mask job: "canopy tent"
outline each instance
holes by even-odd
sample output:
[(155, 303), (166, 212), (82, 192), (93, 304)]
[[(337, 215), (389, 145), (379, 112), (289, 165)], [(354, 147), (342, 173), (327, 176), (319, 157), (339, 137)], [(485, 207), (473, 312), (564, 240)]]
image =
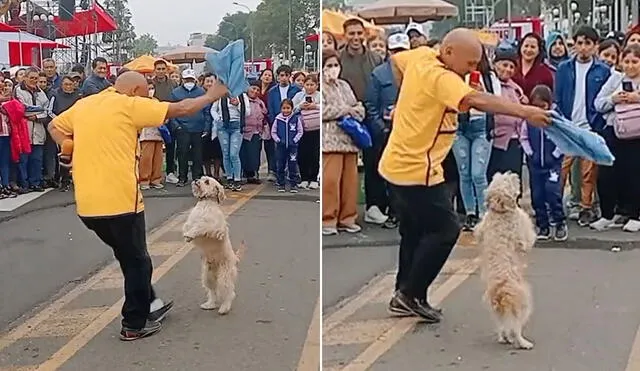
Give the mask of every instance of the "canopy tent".
[(346, 20), (356, 18), (362, 21), (368, 34), (371, 35), (378, 33), (385, 33), (384, 29), (356, 16), (344, 14), (344, 13), (325, 9), (322, 13), (322, 31), (330, 33), (337, 38), (342, 38), (344, 32), (343, 25)]
[(218, 51), (207, 47), (201, 46), (188, 46), (186, 47), (179, 47), (175, 49), (171, 50), (160, 56), (161, 58), (176, 64), (190, 63), (195, 62), (197, 63), (204, 62), (206, 54), (211, 53), (217, 53)]
[[(159, 60), (164, 60), (161, 58), (157, 58), (150, 55), (143, 55), (123, 65), (123, 68), (126, 68), (130, 70), (135, 71), (142, 73), (152, 73), (154, 70), (154, 66), (155, 62)], [(179, 69), (177, 66), (169, 62), (165, 61), (170, 71), (175, 71)]]
[(61, 20), (59, 16), (55, 16), (53, 21), (56, 29), (56, 38), (63, 38), (109, 32), (114, 31), (118, 29), (117, 23), (114, 19), (98, 2), (93, 0), (90, 9), (76, 12), (73, 16), (72, 20)]
[(458, 7), (443, 0), (379, 0), (375, 2), (364, 6), (358, 10), (358, 15), (363, 18), (374, 21), (378, 24), (392, 25), (397, 24), (407, 24), (411, 22), (416, 22), (420, 23), (428, 21), (440, 20), (458, 15)]
[(45, 49), (68, 48), (68, 46), (31, 34), (19, 31), (17, 32), (0, 32), (0, 64), (13, 66), (20, 65), (40, 65), (41, 50)]
[(320, 39), (320, 35), (317, 33), (315, 33), (310, 35), (305, 38), (305, 42), (309, 43), (312, 42), (318, 42)]

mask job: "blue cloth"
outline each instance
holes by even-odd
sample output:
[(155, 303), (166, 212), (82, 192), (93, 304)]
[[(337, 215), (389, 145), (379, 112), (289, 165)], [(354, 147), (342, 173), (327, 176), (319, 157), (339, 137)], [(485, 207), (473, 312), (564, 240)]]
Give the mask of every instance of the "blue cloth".
[(587, 159), (601, 165), (610, 166), (614, 163), (615, 158), (608, 148), (604, 139), (595, 133), (588, 130), (579, 128), (571, 122), (567, 120), (560, 114), (554, 111), (550, 111), (552, 118), (552, 124), (543, 130), (563, 154)]
[[(587, 120), (592, 129), (597, 131), (601, 129), (605, 126), (605, 121), (601, 113), (597, 112), (594, 105), (595, 98), (611, 74), (611, 68), (599, 60), (595, 59), (587, 72), (586, 81), (586, 94)], [(572, 119), (572, 114), (575, 95), (576, 58), (574, 57), (559, 64), (557, 70), (555, 77), (555, 95), (556, 103), (560, 112), (568, 119)]]
[(373, 69), (370, 81), (366, 90), (364, 103), (366, 110), (366, 117), (364, 123), (367, 127), (375, 143), (382, 140), (385, 127), (384, 117), (385, 111), (389, 111), (390, 107), (395, 106), (399, 90), (392, 71), (391, 63), (389, 60)]
[(342, 117), (339, 122), (338, 120), (338, 125), (353, 141), (355, 145), (361, 149), (369, 148), (372, 147), (372, 139), (368, 129), (354, 118), (350, 116)]
[(162, 125), (158, 128), (163, 140), (165, 144), (170, 144), (172, 141), (172, 139), (169, 128), (166, 125)]
[[(174, 131), (184, 130), (190, 133), (202, 133), (211, 129), (212, 116), (206, 107), (191, 116), (181, 117), (170, 120), (170, 128)], [(188, 98), (196, 98), (205, 95), (206, 93), (204, 89), (200, 87), (195, 87), (190, 91), (183, 86), (177, 86), (171, 93), (170, 100), (173, 102), (178, 102)]]
[(237, 97), (248, 90), (249, 85), (245, 75), (244, 41), (241, 39), (230, 43), (221, 51), (207, 54), (206, 59), (208, 67), (228, 89), (231, 97)]
[[(280, 108), (282, 100), (280, 93), (280, 87), (277, 83), (271, 87), (267, 93), (267, 101), (268, 121), (271, 125), (276, 118), (277, 115), (280, 114)], [(290, 84), (287, 88), (287, 99), (293, 100), (293, 98), (300, 90), (296, 85)]]

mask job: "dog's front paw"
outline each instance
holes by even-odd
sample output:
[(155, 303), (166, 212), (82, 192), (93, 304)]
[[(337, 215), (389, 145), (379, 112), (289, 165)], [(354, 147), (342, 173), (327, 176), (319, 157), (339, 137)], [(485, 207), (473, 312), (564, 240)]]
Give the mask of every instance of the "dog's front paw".
[(222, 230), (217, 230), (219, 231), (214, 232), (213, 236), (216, 240), (220, 240), (220, 241), (224, 239), (226, 234), (226, 231)]
[(515, 341), (514, 346), (519, 349), (528, 350), (532, 349), (534, 346), (534, 344), (530, 341), (524, 338), (525, 337), (521, 337)]
[(502, 332), (499, 332), (497, 341), (501, 344), (510, 344), (511, 342), (511, 341), (505, 333), (501, 331)]
[(223, 304), (219, 309), (217, 314), (224, 315), (230, 312), (231, 308), (231, 304)]
[(208, 300), (208, 301), (200, 305), (200, 308), (204, 310), (212, 310), (216, 309), (216, 304), (214, 301)]

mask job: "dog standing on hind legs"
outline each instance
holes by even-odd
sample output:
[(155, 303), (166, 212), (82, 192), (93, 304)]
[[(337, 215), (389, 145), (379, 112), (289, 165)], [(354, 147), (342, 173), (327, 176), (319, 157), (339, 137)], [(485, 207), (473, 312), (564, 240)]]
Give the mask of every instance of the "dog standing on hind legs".
[(498, 173), (493, 178), (486, 191), (487, 212), (474, 231), (477, 243), (481, 250), (481, 276), (486, 285), (484, 299), (492, 311), (497, 324), (498, 342), (511, 344), (518, 349), (532, 349), (534, 344), (523, 336), (522, 331), (532, 312), (532, 298), (531, 289), (525, 278), (526, 253), (531, 250), (536, 240), (535, 226), (526, 212), (519, 207), (517, 201), (520, 191), (520, 181), (517, 174), (509, 173), (502, 174)]
[(183, 236), (187, 242), (191, 242), (200, 249), (202, 256), (202, 283), (207, 291), (207, 301), (199, 306), (205, 310), (212, 310), (218, 308), (218, 314), (225, 314), (229, 312), (236, 295), (235, 289), (238, 273), (237, 265), (245, 248), (244, 240), (239, 251), (234, 250), (231, 243), (229, 229), (226, 216), (220, 206), (225, 199), (224, 187), (212, 177), (203, 177), (192, 182), (192, 193), (198, 199), (197, 203), (190, 213), (183, 227)]

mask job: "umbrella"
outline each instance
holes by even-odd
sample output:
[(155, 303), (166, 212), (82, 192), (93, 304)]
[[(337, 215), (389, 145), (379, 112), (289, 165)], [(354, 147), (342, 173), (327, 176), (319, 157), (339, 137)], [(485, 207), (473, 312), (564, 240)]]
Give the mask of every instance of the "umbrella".
[[(337, 38), (341, 38), (343, 35), (343, 24), (346, 20), (359, 17), (347, 15), (343, 13), (336, 11), (327, 10), (325, 9), (322, 14), (322, 31), (331, 33)], [(360, 20), (364, 23), (366, 32), (369, 34), (383, 33), (384, 29), (364, 20)]]
[[(127, 63), (123, 67), (129, 70), (136, 71), (142, 73), (151, 73), (155, 70), (154, 63), (162, 58), (157, 58), (150, 55), (143, 55)], [(167, 61), (167, 66), (170, 71), (178, 70), (178, 67), (168, 62)]]
[(201, 46), (189, 46), (185, 47), (180, 47), (172, 50), (162, 55), (161, 58), (162, 58), (176, 64), (196, 62), (199, 63), (205, 61), (207, 53), (217, 53), (217, 51), (213, 49), (207, 47)]
[(358, 15), (363, 18), (375, 21), (378, 24), (384, 24), (388, 25), (395, 24), (406, 24), (412, 22), (425, 22), (431, 20), (440, 20), (450, 17), (456, 17), (458, 14), (458, 7), (443, 0), (379, 0), (374, 3), (364, 6), (358, 10)]

